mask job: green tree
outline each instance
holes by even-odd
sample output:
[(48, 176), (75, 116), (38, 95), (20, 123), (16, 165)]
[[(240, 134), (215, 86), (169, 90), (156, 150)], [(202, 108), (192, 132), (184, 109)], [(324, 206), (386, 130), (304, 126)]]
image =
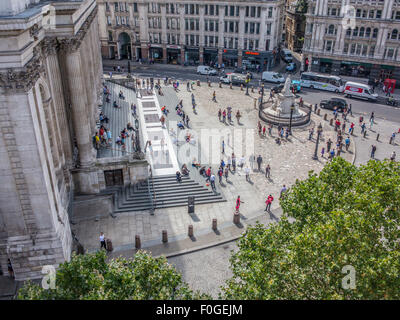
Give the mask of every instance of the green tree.
[[(382, 161), (371, 161), (360, 167), (355, 167), (338, 156), (317, 175), (311, 172), (306, 180), (297, 182), (287, 193), (281, 203), (284, 213), (281, 221), (266, 228), (260, 224), (248, 229), (246, 233), (238, 242), (239, 249), (231, 258), (232, 278), (228, 280), (222, 290), (222, 297), (229, 299), (400, 299), (400, 246), (399, 242), (400, 228), (400, 166), (397, 162)], [(342, 270), (347, 264), (355, 268), (355, 289), (348, 289), (342, 284), (347, 274)]]
[(209, 297), (189, 289), (187, 284), (183, 282), (181, 276), (174, 267), (168, 264), (165, 257), (153, 258), (150, 254), (143, 251), (136, 253), (133, 259), (117, 258), (107, 261), (106, 251), (99, 251), (93, 254), (73, 255), (70, 261), (61, 264), (56, 273), (56, 288), (46, 290), (34, 283), (28, 282), (20, 289), (18, 299), (61, 299), (68, 300), (72, 299), (93, 300), (172, 300), (203, 299)]

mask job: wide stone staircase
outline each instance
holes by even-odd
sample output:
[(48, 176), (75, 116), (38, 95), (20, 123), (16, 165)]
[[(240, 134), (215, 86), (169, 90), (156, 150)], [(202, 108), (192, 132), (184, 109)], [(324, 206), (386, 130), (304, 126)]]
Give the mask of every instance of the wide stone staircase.
[(114, 194), (114, 213), (148, 210), (152, 209), (152, 200), (155, 209), (172, 207), (185, 206), (188, 204), (188, 196), (195, 196), (195, 204), (203, 204), (226, 201), (222, 194), (216, 193), (192, 179), (188, 177), (182, 177), (182, 182), (177, 182), (175, 175), (166, 175), (164, 176), (158, 176), (153, 178), (153, 183), (150, 179), (150, 187), (147, 181), (125, 187), (119, 188)]

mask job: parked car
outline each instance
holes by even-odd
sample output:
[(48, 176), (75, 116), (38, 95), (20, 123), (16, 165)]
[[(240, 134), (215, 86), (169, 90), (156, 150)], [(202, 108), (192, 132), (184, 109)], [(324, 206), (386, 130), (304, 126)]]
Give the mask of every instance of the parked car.
[(262, 73), (262, 81), (277, 83), (283, 83), (285, 82), (285, 78), (279, 73), (275, 72), (273, 72), (266, 71)]
[(286, 71), (290, 72), (294, 72), (296, 69), (296, 63), (292, 62), (290, 62), (286, 67)]
[[(300, 82), (299, 80), (292, 80), (291, 87), (292, 93), (294, 87), (294, 93), (297, 93), (301, 91), (301, 87)], [(274, 93), (280, 93), (284, 87), (284, 84), (280, 84), (271, 88), (271, 91), (274, 91)]]
[(207, 75), (217, 75), (217, 71), (214, 69), (207, 66), (198, 66), (197, 71), (198, 74)]
[(334, 110), (335, 107), (337, 107), (337, 111), (339, 112), (343, 112), (343, 111), (348, 105), (346, 101), (346, 100), (339, 98), (332, 98), (328, 100), (322, 100), (320, 103), (320, 107), (325, 109)]
[(293, 61), (293, 57), (291, 51), (287, 49), (282, 49), (280, 54), (282, 59), (283, 60), (287, 63), (289, 63)]
[(356, 97), (364, 99), (371, 101), (376, 101), (378, 97), (378, 94), (374, 93), (372, 89), (369, 85), (360, 83), (352, 82), (346, 82), (343, 92), (346, 97)]

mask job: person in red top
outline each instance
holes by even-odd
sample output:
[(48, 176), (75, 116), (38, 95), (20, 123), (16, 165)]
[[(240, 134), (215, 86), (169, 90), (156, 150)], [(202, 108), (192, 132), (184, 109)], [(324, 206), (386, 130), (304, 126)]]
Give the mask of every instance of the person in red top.
[(210, 181), (211, 171), (211, 167), (209, 167), (206, 171), (206, 175), (207, 179), (206, 177), (206, 182), (209, 181)]
[(263, 133), (263, 136), (265, 136), (266, 128), (267, 127), (263, 126), (263, 131), (262, 129)]
[(240, 194), (237, 198), (236, 202), (236, 206), (235, 209), (236, 207), (236, 212), (239, 212), (240, 204), (245, 202), (241, 201), (240, 196)]
[(265, 211), (270, 212), (270, 208), (272, 203), (274, 199), (272, 195), (270, 194), (267, 198), (266, 203), (266, 207)]
[(352, 136), (353, 133), (355, 124), (352, 122), (350, 126), (349, 132)]

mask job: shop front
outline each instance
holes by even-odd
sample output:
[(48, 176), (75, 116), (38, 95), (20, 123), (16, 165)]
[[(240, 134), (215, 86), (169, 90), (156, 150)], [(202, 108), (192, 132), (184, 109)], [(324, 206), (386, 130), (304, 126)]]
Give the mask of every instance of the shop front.
[(274, 57), (272, 53), (273, 52), (265, 51), (243, 51), (242, 66), (249, 70), (254, 71), (261, 71), (270, 70), (274, 65)]
[(149, 58), (155, 62), (162, 63), (163, 61), (163, 50), (160, 44), (160, 46), (151, 45), (150, 49), (149, 50)]
[(199, 63), (200, 57), (199, 52), (199, 48), (195, 47), (190, 47), (186, 46), (185, 51), (185, 64), (190, 65), (198, 65)]
[(208, 65), (213, 66), (218, 63), (218, 49), (209, 49), (205, 48), (204, 51), (204, 65)]
[(332, 72), (333, 60), (331, 59), (320, 58), (319, 61), (319, 69), (318, 71), (322, 73), (330, 73)]
[(225, 67), (230, 67), (230, 68), (239, 66), (238, 65), (238, 50), (234, 50), (224, 49), (223, 51), (222, 60)]
[(167, 63), (170, 64), (180, 64), (181, 58), (181, 47), (179, 46), (171, 45), (167, 45)]
[(342, 61), (340, 65), (340, 75), (343, 75), (357, 77), (369, 77), (369, 76), (371, 72), (372, 64), (364, 63), (349, 61)]

